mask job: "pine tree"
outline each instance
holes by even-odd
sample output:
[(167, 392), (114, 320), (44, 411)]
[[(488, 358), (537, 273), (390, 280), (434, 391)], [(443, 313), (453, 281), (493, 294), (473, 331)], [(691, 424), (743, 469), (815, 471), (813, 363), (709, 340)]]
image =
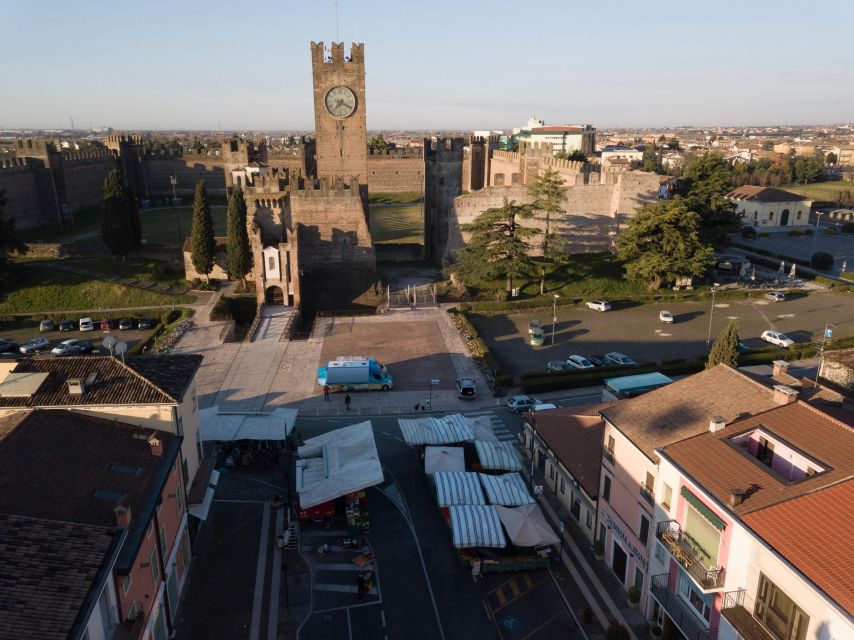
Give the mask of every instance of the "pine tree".
[(197, 184), (194, 197), (191, 239), (191, 260), (194, 267), (197, 272), (204, 275), (209, 283), (209, 274), (213, 270), (214, 262), (215, 243), (212, 219), (204, 179), (201, 179)]
[(738, 362), (738, 350), (739, 338), (737, 330), (737, 322), (733, 320), (727, 326), (722, 333), (717, 336), (710, 351), (707, 363), (705, 368), (711, 368), (719, 364), (725, 364), (736, 369)]
[(546, 274), (547, 268), (553, 268), (567, 259), (565, 238), (559, 233), (555, 233), (552, 226), (552, 215), (556, 218), (564, 213), (562, 205), (565, 200), (566, 187), (563, 178), (549, 166), (543, 172), (539, 174), (529, 186), (528, 193), (535, 198), (531, 206), (536, 210), (545, 213), (545, 226), (541, 246), (542, 260), (540, 268), (540, 295), (544, 295)]
[(133, 241), (134, 246), (141, 246), (142, 242), (142, 231), (137, 200), (134, 191), (130, 186), (125, 186), (125, 198), (127, 210), (127, 215), (130, 221)]
[(134, 245), (134, 231), (128, 201), (127, 193), (118, 170), (113, 170), (106, 176), (103, 187), (103, 213), (101, 231), (102, 239), (114, 256), (126, 256)]
[(227, 267), (231, 276), (242, 281), (245, 289), (245, 277), (251, 269), (251, 256), (247, 228), (247, 208), (242, 191), (239, 187), (235, 187), (229, 200), (227, 215)]

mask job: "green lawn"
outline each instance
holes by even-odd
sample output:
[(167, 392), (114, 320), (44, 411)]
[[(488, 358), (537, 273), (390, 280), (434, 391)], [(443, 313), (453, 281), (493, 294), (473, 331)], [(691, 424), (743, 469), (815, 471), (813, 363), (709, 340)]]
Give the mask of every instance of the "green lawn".
[(780, 187), (781, 189), (795, 193), (816, 201), (835, 202), (838, 200), (840, 192), (850, 191), (854, 196), (854, 181), (833, 181), (829, 182), (822, 182), (807, 184), (793, 184)]
[[(145, 244), (180, 246), (184, 238), (190, 235), (192, 219), (192, 206), (184, 206), (173, 209), (140, 210), (140, 217)], [(211, 206), (211, 212), (214, 224), (214, 233), (218, 236), (225, 236), (227, 206)], [(179, 238), (179, 226), (180, 228), (180, 241)]]
[(422, 193), (413, 191), (414, 192), (369, 192), (369, 203), (372, 204), (382, 203), (389, 201), (392, 203), (404, 203), (406, 204), (420, 202), (422, 197)]
[(16, 235), (24, 242), (67, 242), (78, 236), (85, 236), (92, 233), (99, 233), (102, 217), (102, 212), (100, 207), (79, 212), (74, 215), (74, 223), (67, 227), (61, 228), (56, 225), (48, 225), (27, 229), (17, 230)]
[(392, 206), (373, 204), (370, 208), (369, 220), (372, 237), (375, 243), (423, 243), (423, 235), (422, 212), (420, 205)]
[(166, 263), (158, 260), (136, 257), (129, 257), (124, 259), (107, 256), (99, 257), (75, 258), (67, 258), (62, 260), (63, 264), (71, 265), (96, 272), (117, 275), (121, 277), (130, 278), (144, 282), (153, 282), (178, 287), (186, 287), (187, 283), (183, 271), (169, 271)]

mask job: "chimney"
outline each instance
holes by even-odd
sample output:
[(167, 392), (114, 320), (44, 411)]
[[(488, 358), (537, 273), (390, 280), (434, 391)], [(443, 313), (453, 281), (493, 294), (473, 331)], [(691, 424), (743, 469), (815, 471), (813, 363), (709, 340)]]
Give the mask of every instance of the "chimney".
[(67, 386), (69, 395), (74, 396), (80, 396), (84, 395), (85, 387), (82, 379), (77, 378), (67, 379)]
[(772, 362), (773, 367), (772, 374), (773, 377), (777, 377), (782, 375), (787, 374), (789, 365), (788, 361), (782, 360), (776, 360)]
[(740, 505), (743, 501), (745, 492), (738, 488), (732, 488), (730, 491), (729, 503), (731, 507), (735, 507)]
[(776, 404), (781, 405), (786, 405), (795, 402), (798, 398), (798, 392), (794, 389), (785, 385), (775, 385), (773, 388), (773, 398)]
[(710, 419), (709, 430), (712, 433), (716, 433), (724, 429), (726, 424), (725, 419), (721, 416), (714, 416)]
[(151, 448), (151, 453), (153, 456), (160, 457), (163, 452), (162, 441), (154, 435), (153, 435), (148, 438), (148, 442)]
[(128, 504), (119, 504), (113, 511), (115, 516), (117, 528), (125, 528), (129, 527), (131, 520), (131, 510)]

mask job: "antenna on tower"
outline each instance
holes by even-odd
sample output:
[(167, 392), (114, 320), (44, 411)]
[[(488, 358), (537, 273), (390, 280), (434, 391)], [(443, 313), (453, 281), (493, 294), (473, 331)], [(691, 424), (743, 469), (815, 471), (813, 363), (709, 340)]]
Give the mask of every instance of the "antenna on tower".
[(75, 129), (73, 117), (70, 116), (70, 122), (72, 132)]
[(338, 0), (335, 0), (335, 7), (336, 29), (336, 42), (340, 41), (339, 40), (339, 14), (338, 10), (339, 8), (339, 4)]

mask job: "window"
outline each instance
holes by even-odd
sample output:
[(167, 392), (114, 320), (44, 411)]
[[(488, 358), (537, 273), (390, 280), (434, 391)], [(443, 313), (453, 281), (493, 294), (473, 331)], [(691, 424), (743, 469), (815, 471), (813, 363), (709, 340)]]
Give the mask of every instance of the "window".
[(588, 529), (592, 529), (592, 513), (588, 510), (586, 513), (586, 525)]
[(774, 216), (774, 212), (770, 212), (768, 217), (768, 221), (771, 222), (773, 222)]
[(603, 498), (606, 502), (610, 500), (611, 484), (611, 479), (607, 474), (604, 478), (603, 490), (602, 494)]
[(548, 476), (550, 480), (554, 480), (555, 472), (554, 468), (550, 463), (548, 466), (549, 476)]
[(635, 572), (634, 585), (637, 590), (643, 593), (643, 588), (644, 575), (642, 571), (639, 567), (635, 567)]
[(156, 584), (160, 576), (157, 552), (157, 548), (153, 548), (149, 558), (151, 570), (153, 581)]
[(560, 479), (560, 492), (562, 495), (565, 494), (565, 480), (563, 476), (561, 476)]
[(154, 520), (150, 521), (148, 526), (146, 530), (146, 539), (150, 539), (153, 529), (153, 521)]
[(757, 453), (757, 459), (764, 464), (770, 467), (772, 465), (774, 457), (774, 443), (761, 436), (759, 438), (759, 447)]
[(644, 515), (640, 515), (640, 520), (639, 539), (644, 546), (648, 546), (649, 524), (649, 520)]
[(701, 617), (708, 622), (710, 619), (711, 605), (714, 595), (705, 596), (697, 590), (693, 583), (686, 573), (679, 571), (680, 583), (679, 589), (682, 596), (691, 606), (696, 612)]
[(650, 472), (646, 472), (645, 487), (650, 491), (652, 491), (654, 487), (654, 477)]
[(613, 436), (609, 434), (608, 439), (607, 449), (613, 454), (615, 450), (615, 440)]
[(166, 533), (165, 526), (161, 526), (159, 533), (159, 540), (161, 551), (164, 556), (167, 556)]
[(123, 595), (127, 595), (131, 585), (132, 579), (130, 574), (126, 576), (122, 581), (122, 585)]
[(755, 602), (755, 616), (764, 623), (777, 640), (804, 640), (809, 624), (809, 618), (780, 588), (760, 572), (759, 585)]
[(191, 552), (188, 537), (186, 530), (182, 538), (181, 547), (182, 559), (185, 570), (189, 566), (191, 558)]
[(274, 271), (275, 269), (275, 259), (273, 256), (269, 256), (268, 259), (268, 271)]
[(663, 486), (663, 494), (662, 505), (665, 510), (670, 511), (672, 502), (672, 487), (671, 487), (665, 483)]
[(801, 219), (801, 213), (799, 210), (796, 215), (796, 219), (799, 220)]
[(599, 528), (599, 532), (598, 541), (604, 546), (606, 539), (606, 529), (605, 525), (600, 523)]
[(656, 559), (660, 562), (664, 563), (665, 561), (666, 554), (664, 546), (660, 543), (654, 545), (655, 555)]
[(184, 509), (183, 496), (183, 489), (180, 484), (176, 486), (176, 510), (179, 518), (182, 517)]
[(573, 494), (572, 498), (571, 507), (571, 513), (576, 520), (580, 520), (580, 508), (581, 504), (579, 498)]
[(697, 554), (699, 558), (706, 567), (711, 568), (716, 566), (720, 543), (720, 531), (699, 512), (691, 504), (686, 505), (684, 532), (685, 532), (685, 541)]

